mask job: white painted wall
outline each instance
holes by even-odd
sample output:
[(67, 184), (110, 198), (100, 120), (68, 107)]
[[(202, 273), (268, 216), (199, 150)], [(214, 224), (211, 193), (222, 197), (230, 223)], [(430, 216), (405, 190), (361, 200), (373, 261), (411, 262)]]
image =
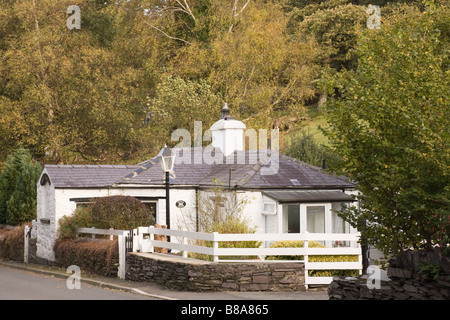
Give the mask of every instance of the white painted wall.
[(256, 229), (256, 233), (265, 233), (265, 217), (262, 213), (263, 196), (260, 191), (248, 191), (238, 194), (247, 201), (247, 204), (243, 211), (243, 216), (248, 217), (250, 226), (254, 226)]
[[(55, 259), (53, 248), (58, 233), (59, 221), (63, 216), (71, 216), (76, 208), (76, 201), (70, 201), (71, 198), (83, 198), (102, 197), (116, 195), (125, 195), (137, 197), (165, 197), (165, 189), (120, 188), (100, 189), (65, 189), (55, 188), (47, 184), (43, 187), (38, 182), (37, 189), (37, 218), (34, 224), (37, 230), (35, 230), (37, 239), (37, 257), (53, 262)], [(181, 223), (183, 214), (190, 212), (195, 214), (195, 190), (171, 189), (170, 192), (171, 214), (171, 223), (172, 229)], [(166, 224), (166, 198), (157, 200), (157, 212), (156, 223), (161, 224)], [(183, 199), (186, 203), (185, 208), (181, 209), (176, 207), (176, 202)], [(51, 223), (45, 223), (40, 220), (47, 217)]]
[[(64, 216), (70, 216), (76, 208), (76, 202), (69, 199), (74, 198), (84, 198), (101, 197), (115, 195), (125, 195), (139, 197), (165, 197), (165, 189), (140, 188), (128, 187), (130, 188), (88, 189), (56, 189), (51, 185), (47, 184), (42, 187), (38, 181), (37, 188), (37, 221), (33, 224), (37, 230), (34, 230), (37, 238), (37, 257), (54, 262), (55, 258), (53, 248), (57, 236), (58, 228), (58, 221)], [(264, 215), (262, 211), (265, 198), (260, 191), (241, 191), (237, 193), (240, 199), (245, 199), (247, 204), (243, 211), (243, 215), (248, 218), (250, 226), (255, 227), (257, 233), (267, 233), (282, 232), (283, 221), (282, 206), (277, 204), (276, 215)], [(196, 211), (196, 192), (194, 188), (190, 189), (184, 189), (170, 188), (170, 195), (171, 223), (171, 229), (190, 230), (194, 231), (196, 230), (186, 224), (186, 217), (195, 217)], [(166, 202), (165, 198), (160, 198), (157, 204), (157, 214), (156, 223), (164, 225), (166, 222)], [(176, 203), (179, 199), (186, 202), (185, 208), (177, 208)], [(49, 219), (49, 223), (43, 223), (40, 219)], [(352, 227), (351, 233), (356, 232)], [(349, 195), (356, 192), (349, 191)]]
[[(54, 261), (54, 256), (53, 247), (55, 239), (55, 188), (47, 183), (43, 186), (40, 185), (40, 181), (37, 182), (37, 217), (36, 222), (32, 224), (36, 229), (34, 233), (37, 239), (37, 256), (46, 260)], [(43, 223), (40, 219), (49, 219), (49, 223)]]

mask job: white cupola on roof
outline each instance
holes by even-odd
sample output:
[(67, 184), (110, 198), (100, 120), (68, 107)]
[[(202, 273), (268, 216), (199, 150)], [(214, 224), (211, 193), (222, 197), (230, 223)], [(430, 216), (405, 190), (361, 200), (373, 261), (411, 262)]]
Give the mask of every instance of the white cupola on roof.
[(235, 119), (235, 118), (230, 116), (230, 111), (226, 102), (222, 109), (222, 118), (218, 121), (213, 124), (210, 129), (212, 136), (212, 146), (220, 149), (225, 156), (227, 156), (235, 151), (244, 151), (244, 131), (246, 127), (244, 123)]

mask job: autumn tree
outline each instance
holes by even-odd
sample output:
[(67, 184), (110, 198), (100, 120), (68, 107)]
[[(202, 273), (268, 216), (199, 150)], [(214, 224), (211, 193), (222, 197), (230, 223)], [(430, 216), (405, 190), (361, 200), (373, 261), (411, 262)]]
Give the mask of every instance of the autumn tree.
[[(8, 20), (2, 25), (0, 33), (4, 34), (0, 63), (0, 109), (2, 116), (0, 123), (0, 137), (5, 153), (19, 145), (27, 146), (37, 158), (58, 163), (75, 161), (108, 162), (124, 161), (140, 152), (145, 131), (141, 123), (145, 118), (145, 97), (154, 85), (152, 65), (157, 61), (146, 62), (155, 55), (151, 46), (144, 45), (152, 41), (141, 29), (140, 20), (136, 19), (130, 3), (116, 4), (84, 0), (79, 2), (82, 20), (80, 30), (69, 30), (66, 25), (67, 9), (72, 2), (64, 1), (30, 0), (19, 2), (2, 2), (1, 9), (8, 12)], [(132, 39), (137, 40), (130, 45)]]
[(242, 119), (251, 127), (271, 126), (271, 119), (281, 110), (287, 112), (303, 113), (304, 102), (315, 94), (311, 82), (316, 71), (312, 62), (317, 51), (314, 39), (302, 39), (285, 31), (289, 17), (278, 2), (252, 1), (191, 1), (173, 1), (173, 6), (167, 5), (161, 8), (155, 6), (146, 20), (147, 24), (166, 45), (172, 54), (167, 64), (166, 74), (196, 81), (205, 80), (210, 84), (213, 92), (229, 104), (233, 111), (233, 115)]

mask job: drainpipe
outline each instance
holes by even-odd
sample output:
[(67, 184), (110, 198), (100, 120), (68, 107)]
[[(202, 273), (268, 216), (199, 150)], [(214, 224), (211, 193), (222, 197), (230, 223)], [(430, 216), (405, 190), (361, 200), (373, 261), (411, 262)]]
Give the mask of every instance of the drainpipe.
[(198, 205), (199, 189), (198, 187), (195, 187), (195, 207), (196, 223), (196, 232), (199, 232), (199, 223), (198, 219), (199, 219)]

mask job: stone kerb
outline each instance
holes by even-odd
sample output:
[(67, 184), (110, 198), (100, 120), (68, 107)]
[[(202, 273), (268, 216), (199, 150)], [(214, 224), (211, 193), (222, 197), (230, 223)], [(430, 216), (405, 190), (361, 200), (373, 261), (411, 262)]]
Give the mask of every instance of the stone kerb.
[(174, 258), (156, 254), (142, 253), (128, 253), (127, 261), (126, 279), (137, 281), (146, 281), (163, 285), (170, 289), (193, 291), (296, 291), (305, 290), (304, 271), (304, 264), (292, 262), (268, 262), (218, 263), (189, 259)]

